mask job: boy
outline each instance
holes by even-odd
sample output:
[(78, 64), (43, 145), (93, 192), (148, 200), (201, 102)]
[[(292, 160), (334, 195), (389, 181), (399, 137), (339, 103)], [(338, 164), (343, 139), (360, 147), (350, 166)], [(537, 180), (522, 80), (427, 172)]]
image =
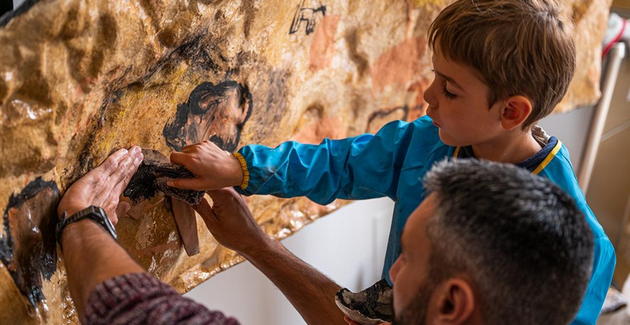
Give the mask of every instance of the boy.
[(231, 157), (209, 142), (183, 148), (181, 153), (172, 153), (171, 160), (189, 168), (198, 178), (187, 180), (176, 180), (170, 184), (175, 187), (205, 190), (237, 185), (242, 195), (269, 194), (281, 197), (306, 196), (317, 203), (326, 204), (337, 198), (350, 199), (365, 199), (387, 196), (396, 201), (383, 274), (389, 283), (388, 271), (400, 253), (400, 235), (407, 218), (425, 196), (417, 194), (422, 188), (423, 175), (436, 163), (449, 157), (470, 157), (514, 164), (553, 181), (575, 199), (594, 233), (595, 244), (592, 276), (581, 309), (572, 324), (595, 324), (612, 278), (615, 262), (613, 247), (589, 207), (577, 183), (566, 147), (554, 137), (547, 136), (535, 123), (552, 112), (565, 94), (573, 75), (575, 64), (575, 50), (570, 27), (559, 14), (559, 5), (553, 0), (458, 0), (443, 10), (429, 28), (429, 46), (432, 50), (435, 79), (424, 95), (428, 108), (426, 116), (410, 123), (399, 121), (389, 123), (375, 135), (368, 134), (341, 140), (325, 140), (319, 145), (305, 145), (294, 142), (284, 142), (274, 149), (258, 145), (245, 146)]

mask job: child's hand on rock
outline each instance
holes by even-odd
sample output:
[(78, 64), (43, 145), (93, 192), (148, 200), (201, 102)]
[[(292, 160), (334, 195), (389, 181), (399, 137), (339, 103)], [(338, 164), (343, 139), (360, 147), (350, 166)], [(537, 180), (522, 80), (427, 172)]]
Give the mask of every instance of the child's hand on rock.
[(243, 180), (243, 172), (240, 163), (237, 158), (230, 153), (223, 150), (210, 141), (205, 141), (182, 148), (181, 152), (173, 152), (170, 157), (171, 162), (182, 165), (192, 172), (196, 177), (187, 179), (178, 179), (168, 182), (167, 185), (182, 189), (190, 189), (200, 191), (211, 190), (240, 185)]

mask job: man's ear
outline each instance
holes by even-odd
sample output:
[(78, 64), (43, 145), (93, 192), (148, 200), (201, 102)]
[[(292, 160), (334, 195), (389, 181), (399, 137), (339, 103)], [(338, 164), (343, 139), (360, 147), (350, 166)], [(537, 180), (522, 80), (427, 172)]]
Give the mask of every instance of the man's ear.
[(437, 324), (454, 325), (469, 323), (473, 317), (473, 313), (476, 307), (476, 302), (473, 290), (469, 282), (459, 278), (452, 278), (439, 285), (440, 289), (440, 293), (437, 298)]
[(506, 99), (503, 107), (501, 111), (501, 121), (502, 127), (506, 130), (511, 130), (521, 126), (527, 119), (530, 115), (532, 111), (532, 106), (531, 101), (527, 98), (523, 96), (511, 96)]

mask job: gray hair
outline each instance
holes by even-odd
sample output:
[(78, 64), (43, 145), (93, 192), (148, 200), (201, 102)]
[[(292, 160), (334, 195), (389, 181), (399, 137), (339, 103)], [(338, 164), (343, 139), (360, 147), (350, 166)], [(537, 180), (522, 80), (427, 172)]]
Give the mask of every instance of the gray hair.
[(439, 162), (425, 177), (424, 184), (427, 192), (436, 194), (437, 202), (435, 217), (428, 222), (426, 230), (431, 244), (430, 281), (439, 283), (462, 271), (471, 276), (477, 287), (482, 301), (482, 311), (487, 324), (568, 324), (578, 311), (591, 275), (594, 241), (592, 232), (585, 218), (571, 197), (550, 181), (515, 166), (471, 159)]

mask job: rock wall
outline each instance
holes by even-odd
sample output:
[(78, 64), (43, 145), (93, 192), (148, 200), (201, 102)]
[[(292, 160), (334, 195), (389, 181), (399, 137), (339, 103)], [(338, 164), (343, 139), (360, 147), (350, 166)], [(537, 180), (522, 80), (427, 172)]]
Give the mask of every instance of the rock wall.
[[(274, 145), (288, 139), (317, 143), (325, 137), (338, 138), (376, 131), (386, 122), (395, 119), (413, 120), (424, 113), (423, 91), (432, 79), (425, 35), (428, 25), (448, 0), (375, 1), (349, 0), (234, 1), (214, 0), (164, 1), (134, 0), (41, 0), (0, 28), (0, 207), (5, 208), (0, 224), (0, 324), (77, 323), (76, 313), (68, 294), (63, 264), (54, 244), (55, 205), (71, 182), (104, 160), (113, 150), (134, 145), (153, 149), (165, 155), (186, 145), (210, 138), (228, 151), (249, 143)], [(187, 256), (167, 199), (159, 195), (136, 205), (117, 225), (121, 243), (136, 260), (150, 272), (183, 293), (221, 271), (243, 260), (236, 253), (220, 247), (198, 219), (199, 254)], [(578, 26), (578, 72), (560, 111), (597, 101), (598, 95), (600, 39), (605, 27), (610, 0), (564, 0)], [(247, 199), (264, 230), (278, 238), (283, 238), (344, 203), (318, 206), (304, 199), (282, 200), (261, 196)]]

